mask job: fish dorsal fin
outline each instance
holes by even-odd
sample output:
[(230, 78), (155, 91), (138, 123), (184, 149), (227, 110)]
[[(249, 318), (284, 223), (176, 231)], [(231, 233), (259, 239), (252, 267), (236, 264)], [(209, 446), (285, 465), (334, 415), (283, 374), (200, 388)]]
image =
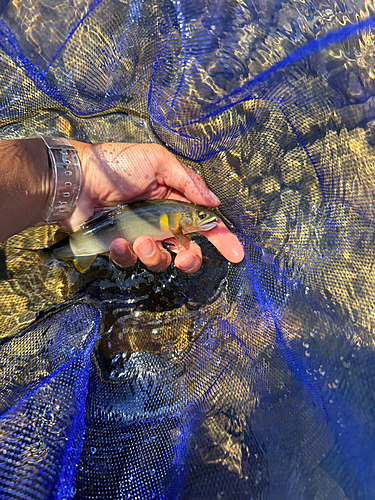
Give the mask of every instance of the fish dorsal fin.
[(83, 273), (89, 269), (91, 265), (94, 261), (96, 259), (97, 255), (90, 255), (86, 256), (76, 256), (73, 260), (72, 258), (75, 268), (81, 273)]
[(88, 229), (102, 221), (107, 220), (115, 215), (120, 210), (127, 206), (126, 204), (113, 204), (115, 205), (110, 205), (102, 207), (95, 211), (93, 216), (89, 219), (82, 225), (81, 224), (81, 229)]

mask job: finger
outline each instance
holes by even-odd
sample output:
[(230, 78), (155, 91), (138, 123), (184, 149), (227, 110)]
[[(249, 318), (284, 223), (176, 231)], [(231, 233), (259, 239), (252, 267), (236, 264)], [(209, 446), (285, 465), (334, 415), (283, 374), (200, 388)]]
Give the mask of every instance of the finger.
[(133, 245), (133, 250), (140, 260), (153, 272), (161, 272), (165, 270), (170, 265), (171, 261), (171, 255), (164, 249), (160, 243), (158, 244), (151, 238), (148, 236), (139, 236), (135, 241)]
[(236, 236), (232, 233), (229, 230), (220, 219), (216, 227), (208, 231), (201, 232), (200, 234), (204, 235), (218, 250), (227, 260), (234, 263), (238, 263), (242, 261), (244, 257), (244, 252), (241, 244)]
[(198, 244), (191, 242), (188, 250), (183, 250), (179, 252), (176, 256), (175, 261), (175, 265), (182, 271), (188, 274), (192, 274), (198, 271), (202, 264), (202, 253), (200, 248)]
[(170, 170), (166, 171), (164, 175), (165, 183), (177, 191), (184, 194), (188, 200), (196, 204), (214, 207), (219, 205), (220, 201), (215, 194), (211, 192), (204, 182), (203, 178), (191, 169), (179, 162), (179, 168), (174, 171)]
[(116, 238), (118, 239), (113, 240), (109, 247), (110, 251), (110, 257), (112, 261), (116, 264), (121, 267), (129, 267), (133, 265), (137, 261), (137, 257), (130, 247), (126, 240), (120, 238)]
[(161, 175), (165, 184), (166, 185), (182, 193), (193, 203), (209, 206), (218, 206), (220, 203), (219, 199), (209, 190), (201, 176), (175, 158), (169, 151), (162, 147), (157, 145), (147, 145), (147, 160), (157, 168)]

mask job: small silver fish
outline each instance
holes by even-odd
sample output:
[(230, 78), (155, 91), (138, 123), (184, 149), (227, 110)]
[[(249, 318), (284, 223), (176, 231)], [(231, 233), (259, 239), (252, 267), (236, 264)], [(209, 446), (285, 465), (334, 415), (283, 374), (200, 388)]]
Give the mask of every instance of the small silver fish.
[(83, 272), (89, 268), (99, 253), (108, 253), (110, 244), (115, 238), (124, 238), (131, 246), (138, 236), (149, 235), (157, 241), (162, 241), (174, 236), (181, 245), (186, 243), (186, 234), (208, 230), (214, 228), (217, 224), (217, 216), (208, 208), (180, 201), (170, 200), (152, 200), (123, 206), (104, 215), (90, 221), (68, 237), (43, 251), (45, 255), (61, 260), (72, 260), (77, 270)]

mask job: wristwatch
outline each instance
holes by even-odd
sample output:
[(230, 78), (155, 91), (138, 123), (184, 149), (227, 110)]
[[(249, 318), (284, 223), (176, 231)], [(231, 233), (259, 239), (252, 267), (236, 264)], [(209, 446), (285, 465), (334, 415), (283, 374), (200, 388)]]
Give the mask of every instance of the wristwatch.
[(48, 150), (50, 167), (53, 169), (53, 176), (54, 188), (52, 197), (48, 207), (43, 217), (47, 223), (60, 223), (71, 216), (75, 208), (79, 195), (81, 186), (81, 174), (80, 163), (75, 149), (66, 138), (43, 136), (39, 134), (34, 134), (28, 138), (39, 138), (43, 140)]

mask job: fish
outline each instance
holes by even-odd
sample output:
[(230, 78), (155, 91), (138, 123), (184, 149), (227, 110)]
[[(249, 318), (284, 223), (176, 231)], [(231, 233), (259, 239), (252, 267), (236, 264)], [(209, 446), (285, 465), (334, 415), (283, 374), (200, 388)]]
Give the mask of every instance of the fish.
[(82, 273), (88, 270), (98, 255), (108, 253), (110, 244), (115, 238), (124, 238), (131, 246), (137, 237), (144, 235), (150, 236), (157, 241), (161, 241), (175, 238), (180, 246), (186, 245), (188, 241), (187, 234), (210, 230), (217, 225), (218, 217), (211, 209), (181, 201), (160, 199), (119, 206), (117, 209), (90, 220), (79, 229), (57, 243), (42, 251), (45, 256), (59, 260), (72, 261), (78, 271)]

